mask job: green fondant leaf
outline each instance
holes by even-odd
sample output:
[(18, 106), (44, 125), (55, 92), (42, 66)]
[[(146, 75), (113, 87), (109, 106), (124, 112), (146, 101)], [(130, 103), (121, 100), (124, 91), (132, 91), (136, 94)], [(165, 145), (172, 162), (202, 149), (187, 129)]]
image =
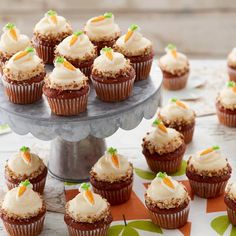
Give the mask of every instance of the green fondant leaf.
[(148, 171), (143, 170), (138, 168), (135, 168), (135, 172), (140, 178), (148, 180), (152, 180), (156, 177), (155, 173)]
[(132, 228), (127, 225), (128, 226), (125, 226), (123, 231), (122, 236), (139, 236), (139, 234), (136, 230)]
[(150, 221), (145, 221), (139, 220), (141, 221), (133, 221), (128, 223), (128, 226), (138, 229), (145, 231), (157, 233), (161, 234), (163, 233), (161, 229), (161, 228), (154, 224)]
[(227, 216), (226, 215), (222, 215), (224, 216), (220, 216), (215, 218), (211, 221), (211, 226), (214, 230), (216, 232), (220, 235), (223, 235), (229, 226), (230, 224), (230, 222)]
[(108, 236), (119, 236), (121, 232), (125, 226), (123, 225), (113, 225), (115, 226), (111, 226), (108, 231)]
[(173, 174), (170, 174), (170, 176), (181, 176), (185, 174), (186, 173), (186, 169), (187, 163), (185, 160), (182, 160), (182, 162), (180, 170)]

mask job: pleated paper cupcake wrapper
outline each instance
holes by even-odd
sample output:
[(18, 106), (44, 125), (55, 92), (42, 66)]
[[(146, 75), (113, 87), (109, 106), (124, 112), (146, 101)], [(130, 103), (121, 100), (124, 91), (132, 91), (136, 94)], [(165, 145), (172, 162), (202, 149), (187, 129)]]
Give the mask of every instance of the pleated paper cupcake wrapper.
[(187, 82), (189, 74), (190, 73), (186, 73), (185, 75), (177, 77), (167, 78), (163, 77), (163, 85), (166, 89), (171, 90), (179, 90), (184, 88), (185, 87), (186, 87)]
[(227, 184), (228, 180), (227, 181), (223, 181), (218, 183), (210, 183), (198, 182), (194, 180), (189, 179), (189, 181), (191, 188), (194, 193), (195, 194), (200, 197), (205, 198), (215, 198), (221, 195), (225, 192), (225, 188)]
[(166, 161), (158, 160), (158, 158), (150, 158), (145, 156), (147, 163), (149, 167), (152, 171), (156, 173), (160, 171), (162, 172), (166, 172), (167, 174), (171, 174), (177, 172), (181, 167), (183, 156), (183, 155), (180, 156), (170, 161)]
[(90, 78), (92, 68), (91, 70), (91, 66), (88, 67), (86, 67), (80, 68), (80, 69), (83, 74), (89, 78)]
[(30, 104), (35, 102), (41, 99), (42, 97), (42, 88), (44, 84), (44, 81), (38, 82), (39, 83), (27, 84), (14, 84), (8, 83), (2, 76), (2, 80), (4, 87), (5, 93), (8, 97), (11, 102), (17, 104)]
[(33, 40), (34, 45), (34, 49), (35, 48), (38, 55), (43, 61), (46, 64), (53, 64), (54, 59), (54, 55), (55, 45), (51, 46), (45, 46), (38, 43), (34, 41)]
[(233, 225), (236, 225), (236, 210), (230, 209), (232, 208), (227, 207), (227, 214), (229, 219)]
[(187, 130), (179, 131), (180, 132), (183, 134), (185, 143), (186, 144), (190, 143), (192, 140), (194, 132), (194, 125), (192, 128)]
[(233, 69), (229, 67), (227, 68), (228, 72), (229, 80), (236, 82), (236, 69)]
[(236, 127), (236, 114), (229, 114), (225, 112), (220, 111), (217, 107), (216, 105), (216, 111), (218, 118), (219, 122), (224, 125), (230, 127)]
[[(45, 176), (42, 180), (36, 183), (32, 183), (33, 187), (33, 190), (41, 194), (42, 195), (44, 191), (46, 180), (47, 176)], [(9, 180), (6, 179), (6, 183), (9, 190), (11, 190), (13, 188), (18, 187), (19, 184), (14, 183), (9, 181)]]
[(3, 67), (4, 63), (2, 62), (0, 62), (0, 78), (3, 74)]
[(67, 99), (63, 99), (51, 98), (47, 97), (47, 100), (52, 112), (57, 115), (66, 116), (78, 115), (80, 113), (86, 111), (87, 107), (88, 95), (89, 93), (86, 94), (77, 98)]
[(69, 234), (69, 236), (107, 236), (107, 233), (110, 225), (105, 225), (101, 228), (96, 229), (92, 230), (81, 230), (74, 228), (69, 225), (67, 225), (68, 230)]
[(108, 201), (111, 205), (117, 205), (125, 202), (128, 201), (131, 195), (133, 183), (130, 183), (129, 185), (121, 189), (117, 190), (107, 190), (99, 189), (93, 186), (93, 188), (94, 192), (100, 195)]
[(111, 84), (107, 84), (98, 82), (91, 77), (92, 82), (98, 98), (106, 102), (116, 102), (124, 100), (128, 98), (132, 93), (133, 86), (135, 78), (135, 77), (131, 80), (126, 81), (124, 82)]
[(149, 75), (151, 68), (153, 59), (150, 60), (142, 62), (132, 63), (133, 68), (135, 69), (136, 75), (135, 81), (138, 81), (147, 79)]
[(186, 208), (180, 211), (175, 213), (165, 214), (156, 213), (156, 212), (149, 210), (149, 213), (153, 223), (161, 227), (161, 228), (170, 229), (175, 229), (179, 228), (183, 226), (187, 223), (189, 212), (189, 204)]
[(42, 231), (45, 217), (45, 215), (38, 220), (32, 223), (24, 224), (20, 224), (8, 223), (8, 222), (3, 220), (3, 224), (4, 224), (6, 230), (10, 236), (38, 236), (41, 232)]

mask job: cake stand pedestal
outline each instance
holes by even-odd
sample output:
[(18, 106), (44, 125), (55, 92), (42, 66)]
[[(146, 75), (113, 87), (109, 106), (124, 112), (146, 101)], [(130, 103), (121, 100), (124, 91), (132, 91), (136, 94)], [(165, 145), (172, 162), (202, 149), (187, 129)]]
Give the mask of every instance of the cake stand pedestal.
[(99, 100), (96, 96), (94, 89), (90, 92), (87, 111), (77, 116), (67, 117), (61, 117), (52, 114), (45, 98), (35, 104), (27, 105), (17, 105), (10, 103), (4, 93), (2, 85), (0, 83), (0, 113), (1, 119), (7, 123), (13, 131), (20, 135), (24, 135), (30, 133), (37, 138), (44, 140), (52, 140), (48, 168), (51, 175), (60, 180), (71, 182), (79, 182), (89, 179), (89, 171), (99, 157), (103, 155), (106, 148), (104, 138), (110, 136), (120, 128), (126, 130), (130, 130), (136, 127), (140, 123), (143, 118), (149, 119), (154, 116), (160, 102), (162, 77), (161, 73), (158, 68), (153, 66), (149, 80), (142, 81), (135, 83), (132, 96), (128, 99), (122, 102), (116, 103), (106, 103)]

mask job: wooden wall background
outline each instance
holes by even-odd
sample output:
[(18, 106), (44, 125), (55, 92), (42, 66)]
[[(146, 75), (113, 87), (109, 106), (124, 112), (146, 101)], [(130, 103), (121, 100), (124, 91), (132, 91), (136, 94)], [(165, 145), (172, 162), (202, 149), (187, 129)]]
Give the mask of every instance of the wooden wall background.
[(78, 29), (82, 27), (85, 21), (89, 18), (107, 11), (114, 12), (117, 21), (124, 33), (130, 23), (136, 23), (140, 25), (144, 34), (153, 41), (157, 57), (163, 52), (163, 48), (170, 42), (175, 43), (179, 49), (186, 53), (191, 57), (212, 58), (225, 58), (227, 54), (236, 44), (236, 0), (0, 0), (0, 28), (9, 21), (17, 24), (21, 31), (31, 35), (32, 33), (32, 28), (36, 23), (48, 9), (55, 9), (62, 15), (69, 19), (73, 25), (74, 29)]

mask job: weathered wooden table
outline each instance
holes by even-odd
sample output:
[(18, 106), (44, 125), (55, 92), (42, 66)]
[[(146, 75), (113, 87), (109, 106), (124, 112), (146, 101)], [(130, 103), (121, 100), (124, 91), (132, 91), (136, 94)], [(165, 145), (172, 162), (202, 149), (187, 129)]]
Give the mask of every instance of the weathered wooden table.
[[(196, 130), (193, 142), (188, 146), (185, 157), (186, 160), (190, 154), (200, 149), (213, 145), (220, 145), (233, 167), (236, 167), (236, 160), (235, 156), (236, 147), (235, 143), (236, 135), (236, 129), (228, 128), (219, 124), (215, 114), (214, 102), (218, 91), (220, 90), (227, 80), (226, 67), (226, 62), (222, 60), (195, 60), (191, 62), (191, 81), (202, 79), (206, 81), (203, 85), (202, 83), (196, 88), (188, 89), (176, 94), (163, 90), (163, 101), (166, 101), (167, 97), (176, 95), (182, 97), (189, 101), (189, 105), (196, 109), (197, 117)], [(48, 212), (46, 218), (45, 227), (42, 235), (59, 236), (67, 235), (66, 227), (63, 221), (64, 203), (65, 205), (64, 192), (64, 183), (58, 181), (48, 176), (45, 197), (48, 208)], [(150, 128), (152, 120), (143, 120), (139, 126), (131, 131), (118, 130), (114, 135), (107, 139), (107, 145), (117, 147), (120, 152), (128, 156), (135, 166), (140, 166), (140, 163), (145, 162), (141, 152), (141, 139)], [(30, 146), (46, 160), (48, 158), (49, 142), (41, 141), (36, 139), (31, 135), (21, 136), (11, 133), (0, 135), (0, 177), (2, 181), (0, 181), (0, 198), (2, 198), (6, 189), (3, 179), (4, 165), (6, 159), (12, 154), (18, 150), (20, 146), (25, 145)], [(201, 199), (195, 197), (191, 205), (190, 217), (191, 225), (191, 234), (185, 230), (184, 235), (218, 235), (212, 227), (203, 227), (206, 222), (206, 213), (204, 209), (208, 207), (209, 202), (201, 202), (202, 209), (198, 209)], [(163, 235), (183, 235), (180, 231), (169, 231), (163, 230)], [(225, 215), (225, 211), (220, 208), (217, 213), (213, 212), (213, 216)], [(150, 236), (158, 234), (141, 231), (138, 231), (140, 235)], [(1, 223), (0, 225), (0, 236), (6, 235)], [(229, 225), (224, 235), (230, 235), (231, 229)], [(234, 171), (231, 180), (235, 180)], [(182, 180), (185, 178), (180, 176), (176, 178)], [(142, 196), (139, 200), (143, 201)], [(218, 203), (211, 202), (213, 205)]]

